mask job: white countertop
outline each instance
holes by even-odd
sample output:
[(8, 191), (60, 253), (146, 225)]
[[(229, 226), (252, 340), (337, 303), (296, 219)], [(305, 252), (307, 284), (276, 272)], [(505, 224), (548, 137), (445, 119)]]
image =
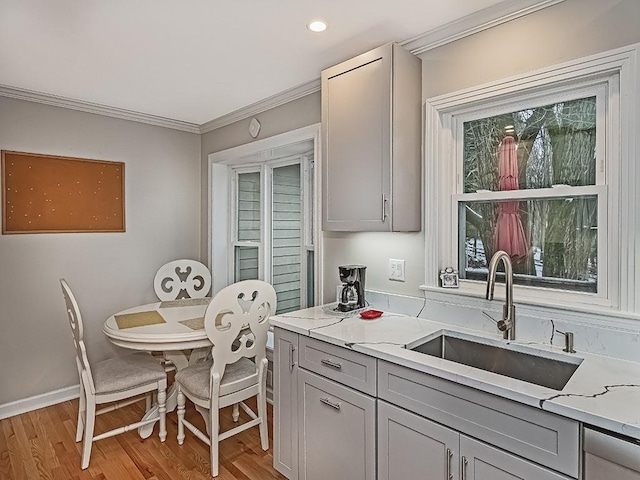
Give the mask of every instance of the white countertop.
[[(374, 320), (364, 320), (357, 315), (334, 312), (335, 304), (322, 307), (316, 307), (271, 317), (271, 325), (344, 347), (464, 385), (615, 432), (640, 439), (640, 364), (633, 362), (579, 352), (572, 354), (565, 353), (558, 347), (547, 345), (503, 340), (500, 331), (494, 335), (428, 320), (385, 312), (382, 317)], [(508, 343), (513, 350), (524, 349), (538, 351), (544, 356), (571, 358), (582, 362), (562, 391), (555, 390), (409, 350), (404, 346), (413, 347), (443, 331), (453, 332), (489, 339), (491, 343), (501, 344)]]

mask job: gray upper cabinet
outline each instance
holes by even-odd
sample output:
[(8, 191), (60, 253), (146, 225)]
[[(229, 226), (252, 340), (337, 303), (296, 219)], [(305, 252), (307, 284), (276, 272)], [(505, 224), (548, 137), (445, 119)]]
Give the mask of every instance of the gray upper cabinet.
[(421, 231), (421, 223), (421, 63), (419, 59), (399, 45), (390, 43), (322, 71), (322, 121), (323, 143), (322, 154), (323, 230), (334, 231)]

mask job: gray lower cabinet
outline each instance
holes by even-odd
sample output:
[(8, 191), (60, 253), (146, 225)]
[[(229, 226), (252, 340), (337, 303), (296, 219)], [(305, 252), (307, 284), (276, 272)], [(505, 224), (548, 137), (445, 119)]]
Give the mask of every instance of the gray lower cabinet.
[(354, 351), (299, 335), (279, 328), (274, 328), (274, 445), (273, 450), (274, 468), (288, 479), (323, 480), (329, 479), (376, 480), (376, 359)]
[(328, 479), (375, 480), (375, 399), (338, 383), (303, 369), (298, 369), (298, 419), (299, 441), (299, 478), (307, 480), (324, 480)]
[[(522, 458), (534, 465), (541, 465), (574, 478), (579, 478), (579, 422), (483, 392), (412, 369), (378, 360), (378, 398), (465, 435), (476, 438), (505, 452), (509, 452), (509, 458)], [(552, 476), (547, 478), (569, 478)]]
[(298, 357), (298, 335), (282, 329), (274, 329), (274, 371), (273, 375), (274, 389), (274, 420), (273, 424), (274, 432), (273, 436), (274, 442), (273, 450), (274, 468), (290, 480), (296, 480), (298, 476), (298, 422), (297, 408), (298, 404), (297, 397)]
[(568, 477), (552, 471), (496, 448), (460, 434), (460, 480), (568, 480)]
[[(414, 370), (370, 357), (361, 353), (276, 328), (274, 351), (274, 468), (289, 479), (312, 480), (340, 479), (359, 480), (399, 480), (425, 478), (432, 480), (566, 480), (582, 478), (579, 466), (579, 426), (578, 422), (482, 392)], [(620, 447), (615, 445), (616, 456), (610, 456), (610, 440), (604, 441), (594, 433), (586, 438), (585, 453), (587, 457), (585, 480), (633, 480), (637, 479), (637, 445), (629, 444), (629, 453), (622, 456)], [(594, 476), (599, 471), (614, 473)]]
[(455, 431), (428, 420), (424, 418), (379, 400), (378, 405), (378, 480), (394, 480), (427, 478), (435, 480), (457, 479), (458, 459), (459, 434)]
[(438, 480), (565, 480), (569, 478), (511, 454), (473, 439), (429, 420), (379, 400), (378, 405), (378, 480), (396, 480), (426, 478)]

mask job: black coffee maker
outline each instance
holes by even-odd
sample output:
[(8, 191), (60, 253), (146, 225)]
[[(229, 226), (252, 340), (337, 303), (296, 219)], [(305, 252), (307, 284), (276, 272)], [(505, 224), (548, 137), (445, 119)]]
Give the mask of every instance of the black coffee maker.
[(341, 282), (343, 283), (338, 304), (338, 311), (346, 312), (365, 307), (365, 276), (366, 266), (360, 265), (344, 265), (338, 267)]

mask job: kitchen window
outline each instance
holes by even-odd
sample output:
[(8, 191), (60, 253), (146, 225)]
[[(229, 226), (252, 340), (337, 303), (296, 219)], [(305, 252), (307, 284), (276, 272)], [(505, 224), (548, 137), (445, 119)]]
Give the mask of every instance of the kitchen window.
[[(426, 279), (421, 288), (427, 291), (484, 297), (488, 261), (497, 250), (507, 250), (514, 266), (515, 297), (518, 302), (567, 308), (616, 310), (637, 312), (640, 307), (635, 290), (636, 278), (637, 209), (634, 195), (639, 183), (635, 168), (637, 83), (636, 47), (632, 46), (555, 66), (547, 69), (427, 100), (425, 105), (425, 197)], [(460, 289), (439, 289), (438, 273), (445, 266), (458, 270)]]
[(603, 86), (597, 85), (555, 97), (547, 95), (536, 103), (532, 99), (506, 106), (504, 113), (476, 118), (478, 114), (456, 116), (457, 142), (460, 146), (456, 192), (452, 197), (457, 217), (458, 270), (461, 279), (486, 281), (489, 261), (497, 250), (508, 252), (513, 264), (515, 284), (594, 294), (606, 293), (607, 237), (607, 204), (604, 148), (605, 142), (607, 91)]

